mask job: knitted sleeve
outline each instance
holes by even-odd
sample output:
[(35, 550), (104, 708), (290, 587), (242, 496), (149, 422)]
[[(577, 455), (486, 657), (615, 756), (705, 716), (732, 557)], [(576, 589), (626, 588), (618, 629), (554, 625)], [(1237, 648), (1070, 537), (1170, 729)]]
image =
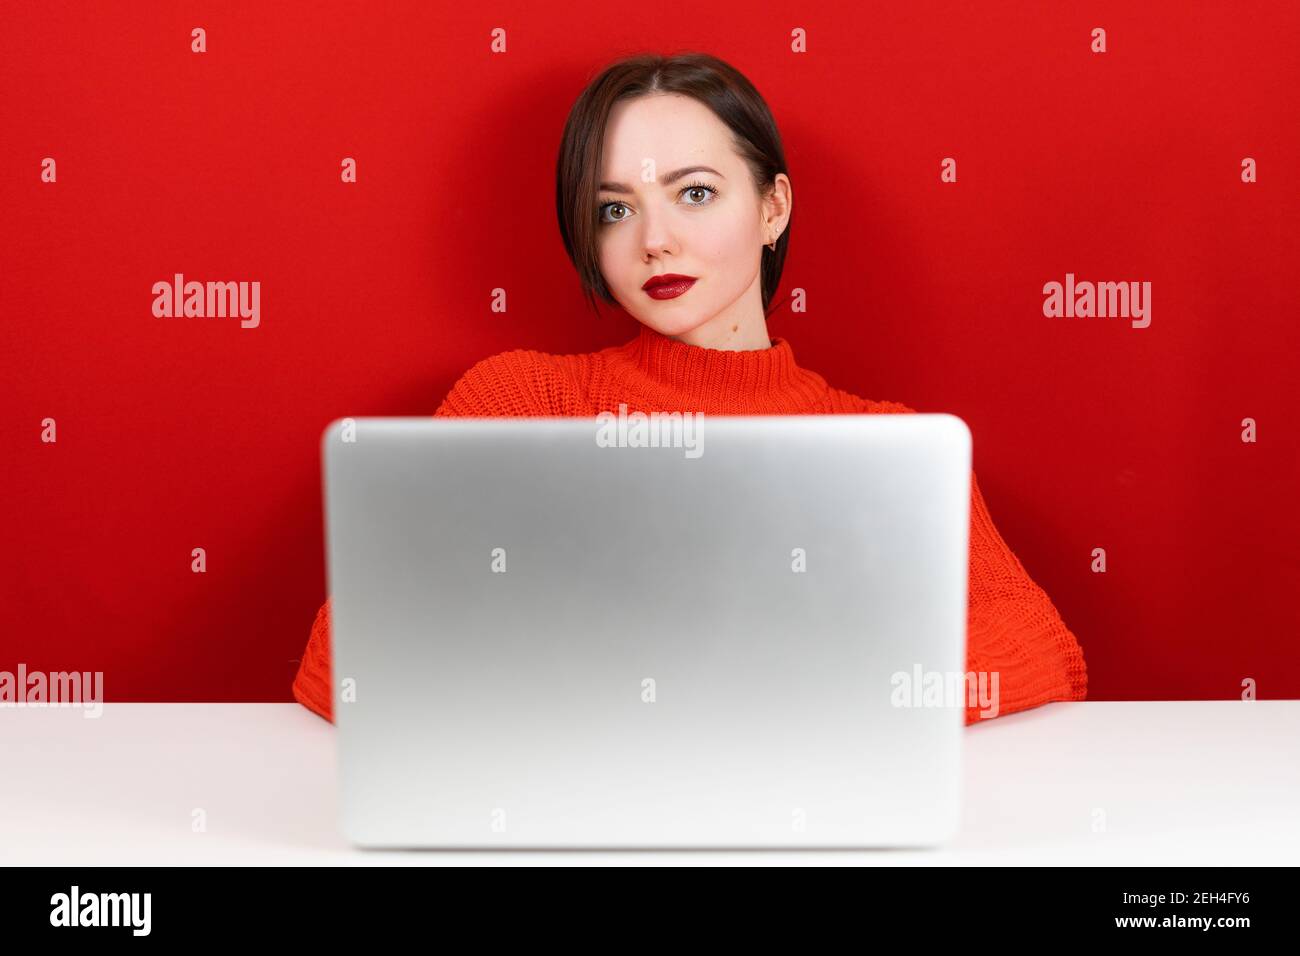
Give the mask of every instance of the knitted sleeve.
[(994, 673), (997, 677), (997, 692), (987, 705), (967, 707), (967, 725), (1054, 701), (1077, 701), (1086, 699), (1087, 675), (1082, 648), (1043, 589), (1033, 581), (993, 524), (976, 477), (972, 471), (967, 669), (978, 679), (984, 673), (986, 687), (992, 692)]
[[(1054, 701), (1077, 701), (1086, 699), (1087, 675), (1082, 649), (1044, 590), (1034, 582), (994, 525), (975, 475), (972, 470), (970, 515), (967, 667), (978, 693), (982, 673), (988, 703), (966, 707), (965, 721), (967, 725)], [(917, 410), (897, 402), (862, 400), (859, 408), (866, 413), (915, 414)], [(994, 696), (994, 673), (998, 679)]]
[[(486, 358), (473, 365), (453, 386), (435, 413), (434, 417), (514, 417), (565, 414), (574, 391), (558, 368), (538, 353), (522, 350), (514, 350)], [(292, 686), (293, 698), (316, 714), (332, 722), (333, 689), (330, 624), (332, 595), (319, 609), (313, 622), (307, 644)]]

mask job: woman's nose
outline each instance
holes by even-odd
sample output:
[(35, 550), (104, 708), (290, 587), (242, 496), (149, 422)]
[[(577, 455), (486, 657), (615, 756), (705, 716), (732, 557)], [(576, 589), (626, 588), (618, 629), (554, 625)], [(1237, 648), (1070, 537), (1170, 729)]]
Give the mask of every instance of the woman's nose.
[(642, 235), (643, 251), (647, 254), (657, 255), (675, 251), (676, 240), (671, 228), (668, 215), (664, 211), (654, 210), (646, 213), (642, 220)]

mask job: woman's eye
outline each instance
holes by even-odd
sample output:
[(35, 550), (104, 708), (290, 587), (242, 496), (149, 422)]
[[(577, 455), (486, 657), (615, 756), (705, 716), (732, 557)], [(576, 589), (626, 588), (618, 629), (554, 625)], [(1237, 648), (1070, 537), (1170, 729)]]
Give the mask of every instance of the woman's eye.
[[(620, 222), (628, 218), (632, 214), (630, 209), (626, 204), (619, 202), (604, 203), (599, 209), (598, 218), (601, 224), (610, 224)], [(689, 197), (699, 197), (699, 201), (687, 201), (686, 205), (702, 206), (708, 204), (717, 195), (717, 191), (713, 187), (701, 184), (696, 184), (681, 189), (681, 195)], [(619, 214), (613, 214), (613, 210), (620, 210)]]
[(717, 192), (710, 187), (701, 185), (688, 187), (683, 191), (687, 195), (701, 194), (702, 198), (699, 202), (689, 202), (688, 205), (702, 205), (707, 203)]
[[(617, 222), (627, 218), (627, 213), (628, 207), (622, 203), (615, 202), (603, 205), (600, 210), (600, 222)], [(606, 218), (605, 214), (607, 210), (611, 210), (616, 208), (620, 209), (624, 212), (615, 218)]]

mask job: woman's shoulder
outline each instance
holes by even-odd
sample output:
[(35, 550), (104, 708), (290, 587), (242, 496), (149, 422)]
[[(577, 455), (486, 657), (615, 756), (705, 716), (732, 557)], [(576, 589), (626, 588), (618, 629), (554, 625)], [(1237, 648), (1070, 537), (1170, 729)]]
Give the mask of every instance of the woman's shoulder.
[(496, 353), (474, 363), (456, 381), (435, 414), (439, 416), (484, 417), (543, 416), (570, 414), (581, 392), (591, 354), (554, 354), (531, 349), (517, 348)]

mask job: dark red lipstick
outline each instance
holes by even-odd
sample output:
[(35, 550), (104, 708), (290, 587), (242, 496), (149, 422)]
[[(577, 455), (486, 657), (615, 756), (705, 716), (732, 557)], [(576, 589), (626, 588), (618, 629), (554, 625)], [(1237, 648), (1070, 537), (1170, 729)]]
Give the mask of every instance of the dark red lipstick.
[(692, 277), (670, 273), (652, 277), (645, 282), (642, 287), (651, 297), (660, 300), (671, 299), (681, 295), (693, 285), (696, 279)]

